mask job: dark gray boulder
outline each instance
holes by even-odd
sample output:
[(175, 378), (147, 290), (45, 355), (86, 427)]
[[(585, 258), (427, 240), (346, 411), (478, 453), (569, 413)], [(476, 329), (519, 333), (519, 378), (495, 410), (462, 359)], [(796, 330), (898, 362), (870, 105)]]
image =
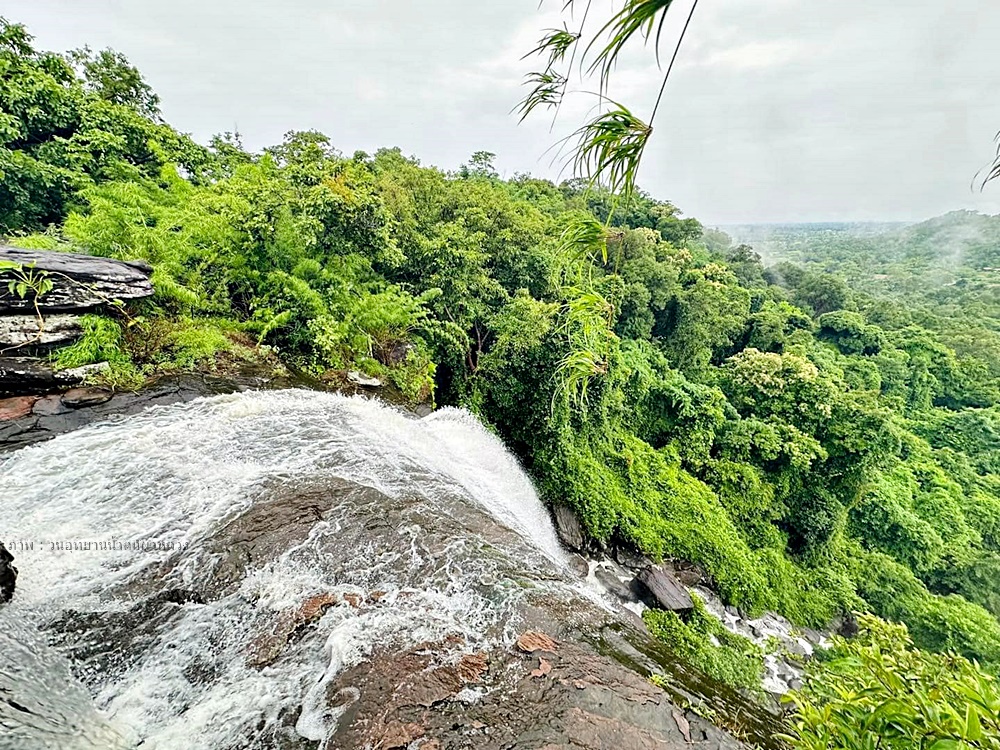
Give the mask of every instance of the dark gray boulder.
[(635, 571), (639, 571), (654, 564), (651, 560), (637, 551), (629, 544), (623, 543), (619, 540), (615, 540), (612, 547), (612, 554), (616, 562), (625, 567)]
[(375, 352), (376, 358), (383, 364), (390, 367), (399, 365), (406, 361), (412, 352), (416, 351), (415, 345), (407, 341), (397, 341), (379, 349)]
[(10, 601), (14, 595), (18, 573), (16, 567), (12, 566), (14, 558), (1, 541), (0, 544), (0, 603), (5, 603)]
[(694, 606), (693, 601), (689, 593), (670, 571), (661, 566), (650, 566), (640, 572), (637, 578), (648, 590), (654, 603), (660, 608), (677, 612), (684, 612), (692, 610)]
[[(81, 254), (20, 249), (0, 245), (0, 260), (10, 261), (43, 273), (52, 284), (52, 288), (37, 301), (41, 313), (82, 311), (106, 306), (118, 301), (125, 302), (152, 296), (153, 289), (150, 279), (153, 268), (143, 261), (122, 261)], [(25, 300), (9, 292), (5, 282), (0, 287), (0, 315), (34, 314), (34, 301), (30, 293)], [(12, 278), (10, 272), (0, 273), (0, 282)]]
[(715, 588), (713, 580), (703, 567), (697, 564), (681, 560), (675, 560), (672, 564), (674, 577), (685, 587), (703, 586), (711, 589)]
[(570, 549), (574, 551), (582, 551), (585, 547), (585, 537), (579, 519), (573, 510), (563, 504), (554, 508), (553, 513), (557, 534), (562, 542)]

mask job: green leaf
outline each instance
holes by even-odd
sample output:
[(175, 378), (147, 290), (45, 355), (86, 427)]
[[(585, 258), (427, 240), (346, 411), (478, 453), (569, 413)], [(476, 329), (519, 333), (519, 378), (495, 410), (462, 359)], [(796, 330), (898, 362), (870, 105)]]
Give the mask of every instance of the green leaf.
[(982, 727), (978, 710), (971, 704), (966, 707), (965, 731), (964, 734), (966, 739), (973, 741), (978, 741), (982, 739), (983, 735)]

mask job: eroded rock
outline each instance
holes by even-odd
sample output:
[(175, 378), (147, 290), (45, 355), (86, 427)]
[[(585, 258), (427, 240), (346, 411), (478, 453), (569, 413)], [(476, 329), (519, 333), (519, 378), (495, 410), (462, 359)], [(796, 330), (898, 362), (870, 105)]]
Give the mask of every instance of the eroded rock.
[(78, 316), (66, 314), (57, 314), (44, 317), (41, 321), (34, 315), (22, 315), (0, 316), (0, 351), (28, 347), (40, 347), (47, 348), (70, 344), (84, 334)]
[(525, 657), (511, 652), (490, 654), (499, 663), (491, 670), (478, 699), (469, 703), (445, 694), (459, 686), (454, 680), (429, 695), (413, 685), (428, 686), (427, 674), (438, 674), (425, 645), (402, 656), (390, 650), (380, 651), (342, 675), (334, 686), (364, 685), (359, 698), (328, 742), (337, 748), (379, 748), (384, 742), (417, 744), (384, 746), (431, 748), (475, 748), (479, 750), (507, 750), (512, 747), (557, 750), (691, 750), (736, 750), (741, 744), (694, 713), (674, 706), (665, 692), (621, 664), (574, 642), (561, 643), (558, 654), (538, 658), (538, 668), (524, 669)]
[(110, 389), (104, 388), (99, 388), (89, 387), (87, 388), (75, 388), (68, 391), (61, 396), (61, 402), (72, 409), (90, 407), (105, 403), (113, 398), (113, 393)]
[(394, 722), (387, 726), (379, 741), (378, 747), (384, 750), (396, 750), (407, 747), (414, 741), (423, 737), (425, 733), (424, 729), (420, 724), (412, 722), (405, 724), (398, 722)]
[(26, 417), (31, 414), (38, 397), (28, 396), (0, 399), (0, 421), (16, 420)]
[(84, 378), (76, 377), (71, 373), (56, 371), (33, 358), (23, 357), (0, 357), (0, 397), (43, 394), (68, 388), (81, 383)]
[(480, 681), (483, 676), (489, 670), (489, 663), (488, 656), (484, 653), (478, 653), (464, 655), (459, 662), (457, 668), (458, 675), (464, 683), (475, 683)]
[(557, 652), (557, 644), (553, 639), (544, 633), (532, 631), (525, 631), (518, 639), (516, 644), (518, 649), (526, 653), (533, 653), (537, 651), (541, 651), (553, 653)]
[(295, 631), (321, 618), (328, 608), (345, 601), (346, 597), (332, 593), (326, 593), (309, 598), (296, 610), (280, 613), (277, 617), (270, 632), (259, 637), (252, 642), (248, 650), (247, 666), (258, 669), (270, 665), (279, 657)]
[(201, 593), (185, 589), (167, 589), (141, 601), (125, 611), (116, 610), (89, 612), (66, 610), (62, 616), (47, 626), (54, 638), (72, 659), (90, 662), (96, 669), (82, 671), (78, 674), (86, 681), (118, 676), (122, 674), (159, 643), (159, 635), (169, 623), (179, 617), (183, 606), (205, 604)]
[(552, 664), (543, 657), (539, 657), (539, 667), (531, 672), (531, 676), (535, 678), (543, 678), (549, 674), (552, 670)]
[(62, 396), (58, 394), (54, 394), (37, 399), (31, 409), (31, 414), (42, 417), (52, 416), (56, 416), (68, 413), (71, 409), (62, 402)]

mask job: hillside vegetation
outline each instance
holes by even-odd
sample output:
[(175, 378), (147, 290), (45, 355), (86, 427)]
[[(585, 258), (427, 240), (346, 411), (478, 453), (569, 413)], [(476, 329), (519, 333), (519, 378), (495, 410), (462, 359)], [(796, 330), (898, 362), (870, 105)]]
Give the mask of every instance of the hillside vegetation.
[[(769, 270), (753, 250), (682, 216), (673, 205), (644, 195), (617, 210), (612, 196), (573, 181), (557, 185), (525, 175), (501, 180), (483, 152), (455, 174), (428, 167), (394, 149), (344, 155), (319, 132), (290, 132), (281, 144), (250, 154), (231, 133), (202, 146), (160, 121), (155, 96), (125, 59), (110, 52), (61, 55), (36, 51), (23, 26), (0, 25), (0, 232), (15, 244), (151, 262), (157, 296), (141, 310), (90, 318), (86, 338), (60, 356), (63, 366), (110, 360), (109, 383), (132, 388), (156, 372), (208, 364), (221, 352), (252, 357), (254, 344), (271, 346), (289, 365), (316, 374), (351, 368), (391, 380), (409, 397), (468, 407), (495, 429), (531, 472), (544, 499), (575, 508), (592, 539), (630, 543), (653, 558), (676, 557), (702, 564), (726, 601), (754, 614), (773, 609), (801, 625), (824, 626), (848, 611), (866, 611), (907, 625), (915, 645), (932, 651), (955, 651), (996, 670), (1000, 657), (1000, 310), (995, 287), (1000, 219), (955, 215), (884, 238), (826, 235), (790, 244)], [(960, 241), (961, 263), (938, 229), (983, 231), (981, 244)]]

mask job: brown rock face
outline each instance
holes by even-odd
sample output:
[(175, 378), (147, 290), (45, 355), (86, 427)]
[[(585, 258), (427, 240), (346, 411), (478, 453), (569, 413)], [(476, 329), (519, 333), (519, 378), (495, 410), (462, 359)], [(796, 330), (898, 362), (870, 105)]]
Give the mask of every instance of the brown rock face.
[(475, 683), (480, 681), (484, 674), (488, 671), (489, 665), (488, 658), (485, 653), (477, 653), (463, 656), (457, 667), (457, 672), (460, 679), (465, 683)]
[[(382, 651), (340, 677), (338, 686), (365, 686), (330, 741), (332, 748), (402, 748), (419, 739), (421, 750), (506, 750), (510, 748), (529, 750), (691, 750), (738, 750), (740, 743), (692, 712), (675, 707), (665, 692), (615, 661), (576, 643), (562, 642), (558, 654), (540, 659), (510, 650), (490, 653), (491, 666), (478, 699), (469, 703), (458, 698), (464, 685), (453, 668), (433, 665), (436, 658), (446, 658), (455, 643), (425, 644), (403, 655)], [(537, 660), (545, 666), (532, 669)]]
[(252, 668), (262, 668), (271, 664), (280, 656), (290, 638), (298, 629), (307, 625), (322, 617), (328, 608), (344, 601), (345, 597), (328, 593), (309, 598), (296, 610), (279, 613), (270, 632), (263, 634), (250, 643), (246, 665)]
[(537, 651), (541, 651), (555, 653), (557, 649), (557, 645), (555, 641), (544, 633), (528, 631), (519, 636), (516, 644), (519, 649), (526, 653), (532, 653)]
[(385, 750), (393, 750), (406, 747), (412, 742), (424, 736), (425, 730), (420, 724), (414, 723), (402, 724), (398, 722), (392, 722), (386, 729), (377, 746)]
[(38, 398), (30, 396), (23, 396), (3, 399), (0, 399), (0, 421), (16, 420), (27, 416), (31, 414), (33, 407)]

